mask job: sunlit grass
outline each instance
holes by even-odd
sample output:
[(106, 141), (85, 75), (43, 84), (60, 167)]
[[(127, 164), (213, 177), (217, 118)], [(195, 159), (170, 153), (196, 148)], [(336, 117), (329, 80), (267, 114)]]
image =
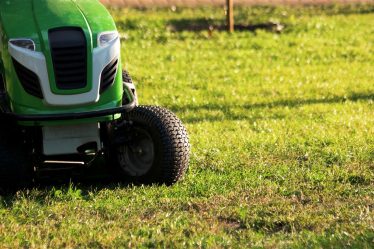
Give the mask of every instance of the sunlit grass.
[(219, 31), (173, 32), (169, 26), (195, 23), (197, 18), (203, 23), (219, 25), (224, 21), (222, 9), (172, 10), (113, 10), (123, 39), (122, 54), (127, 68), (137, 84), (141, 104), (160, 104), (171, 109), (182, 119), (189, 131), (192, 147), (192, 162), (185, 179), (173, 187), (157, 186), (73, 185), (62, 187), (21, 191), (14, 195), (0, 197), (0, 245), (12, 247), (168, 247), (247, 247), (347, 247), (370, 248), (374, 238), (373, 216), (374, 194), (374, 16), (370, 6), (297, 9), (283, 8), (237, 9), (238, 22), (246, 25), (267, 22), (279, 22), (286, 27), (281, 34), (265, 30), (227, 34)]

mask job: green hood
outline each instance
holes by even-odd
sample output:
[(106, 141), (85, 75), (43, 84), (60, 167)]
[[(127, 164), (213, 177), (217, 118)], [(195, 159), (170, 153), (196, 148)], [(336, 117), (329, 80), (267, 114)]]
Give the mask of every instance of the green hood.
[(46, 41), (49, 29), (60, 27), (81, 27), (86, 33), (90, 33), (93, 44), (95, 47), (96, 39), (96, 35), (101, 32), (115, 30), (115, 25), (113, 19), (103, 5), (96, 0), (0, 0), (0, 19), (3, 32), (8, 39), (13, 38), (32, 38), (36, 44), (43, 46), (42, 40)]

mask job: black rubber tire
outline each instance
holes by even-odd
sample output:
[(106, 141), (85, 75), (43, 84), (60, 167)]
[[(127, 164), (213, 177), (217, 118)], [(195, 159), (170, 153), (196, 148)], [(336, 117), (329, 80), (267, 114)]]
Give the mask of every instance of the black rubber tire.
[(144, 184), (161, 184), (172, 185), (181, 180), (188, 168), (190, 153), (190, 146), (187, 132), (185, 127), (175, 114), (164, 108), (152, 106), (138, 106), (132, 111), (124, 116), (124, 120), (131, 124), (129, 129), (128, 125), (120, 128), (126, 130), (121, 134), (128, 138), (135, 129), (142, 129), (147, 131), (152, 139), (154, 144), (154, 159), (151, 167), (145, 175), (137, 176), (130, 176), (121, 166), (119, 162), (119, 151), (118, 146), (112, 146), (108, 152), (108, 158), (110, 167), (114, 170), (116, 175), (132, 182)]
[(17, 129), (15, 124), (5, 124), (6, 121), (0, 118), (0, 189), (5, 190), (15, 190), (21, 188), (28, 187), (32, 180), (32, 165), (26, 151), (22, 145), (22, 141), (19, 137), (17, 133)]
[[(128, 88), (129, 91), (131, 91), (135, 98), (135, 102), (137, 106), (138, 104), (138, 98), (136, 88), (133, 82), (132, 78), (127, 70), (123, 70), (122, 72), (122, 76), (124, 87), (124, 88)], [(124, 98), (123, 100), (123, 104), (127, 104), (131, 101), (127, 98)]]

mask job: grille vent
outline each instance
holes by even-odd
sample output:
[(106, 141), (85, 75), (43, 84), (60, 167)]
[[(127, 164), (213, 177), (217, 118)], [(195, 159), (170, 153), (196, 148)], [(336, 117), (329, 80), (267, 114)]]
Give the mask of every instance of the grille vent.
[(101, 75), (100, 88), (100, 94), (102, 93), (110, 87), (114, 82), (117, 71), (118, 64), (118, 60), (117, 58), (113, 60), (104, 68), (104, 69)]
[(38, 98), (43, 99), (43, 96), (38, 77), (35, 73), (26, 68), (13, 58), (12, 59), (13, 63), (17, 76), (23, 87), (26, 92)]
[(55, 76), (56, 84), (59, 89), (66, 90), (78, 89), (86, 87), (87, 83), (87, 41), (84, 32), (79, 28), (60, 28), (56, 29), (49, 30), (49, 39)]

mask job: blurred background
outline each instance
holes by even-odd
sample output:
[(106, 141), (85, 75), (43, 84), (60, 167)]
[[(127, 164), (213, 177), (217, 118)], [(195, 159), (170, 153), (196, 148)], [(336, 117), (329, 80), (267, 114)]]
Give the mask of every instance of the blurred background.
[[(129, 7), (147, 7), (164, 6), (162, 7), (171, 6), (198, 6), (221, 5), (225, 5), (227, 0), (100, 0), (105, 4), (114, 6)], [(290, 4), (315, 4), (348, 3), (367, 3), (374, 2), (373, 0), (234, 0), (235, 4), (240, 5), (257, 5)]]

